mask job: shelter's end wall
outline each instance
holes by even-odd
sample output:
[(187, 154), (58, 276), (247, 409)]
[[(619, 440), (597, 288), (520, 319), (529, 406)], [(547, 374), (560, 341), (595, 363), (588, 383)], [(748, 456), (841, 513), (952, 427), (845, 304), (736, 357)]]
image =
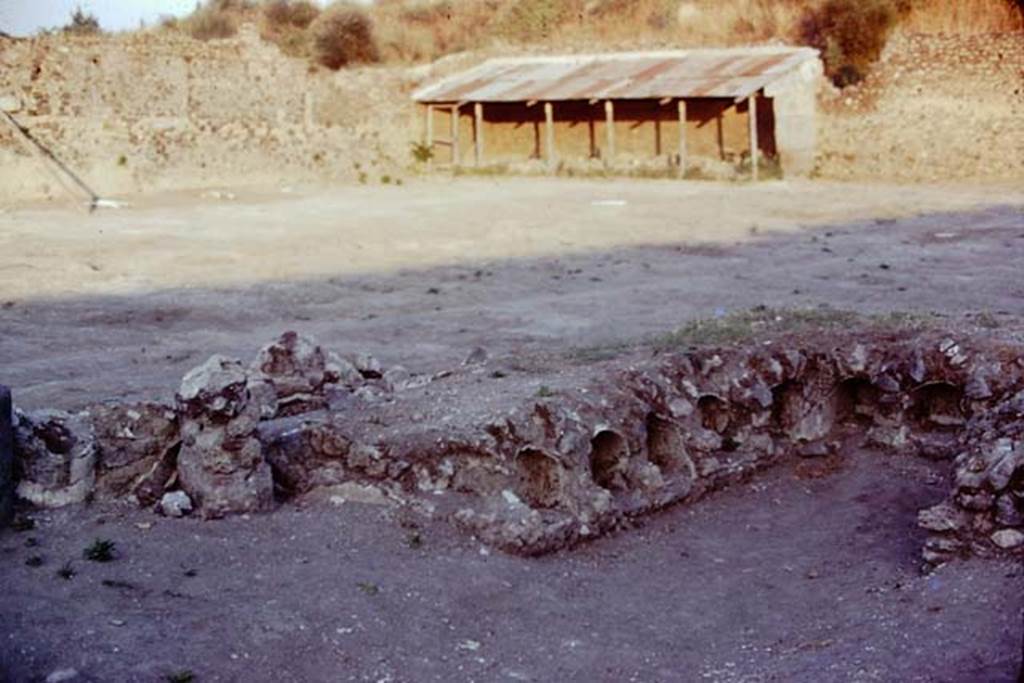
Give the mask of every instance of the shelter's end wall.
[(818, 128), (817, 99), (823, 76), (823, 67), (819, 60), (806, 63), (783, 80), (774, 83), (765, 89), (765, 94), (774, 102), (774, 131), (780, 165), (787, 175), (808, 175), (815, 170), (818, 142)]

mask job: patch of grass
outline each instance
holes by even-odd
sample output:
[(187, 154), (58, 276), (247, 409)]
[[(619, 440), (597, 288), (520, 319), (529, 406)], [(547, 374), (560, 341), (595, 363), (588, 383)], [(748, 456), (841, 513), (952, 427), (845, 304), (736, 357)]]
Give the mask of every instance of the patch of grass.
[(555, 395), (555, 391), (546, 385), (541, 385), (537, 390), (535, 396), (541, 398), (551, 397)]
[(166, 683), (193, 683), (196, 679), (196, 675), (192, 670), (185, 669), (168, 674), (165, 678)]
[(70, 561), (63, 564), (56, 572), (56, 576), (64, 580), (72, 580), (77, 573)]
[(632, 345), (625, 343), (614, 343), (583, 347), (572, 347), (566, 355), (571, 360), (580, 363), (594, 363), (613, 359), (621, 355), (630, 349)]
[(419, 549), (423, 547), (424, 543), (423, 537), (419, 531), (411, 531), (406, 538), (406, 545), (412, 549)]
[(582, 3), (577, 0), (518, 0), (509, 6), (499, 20), (498, 32), (507, 38), (523, 42), (539, 42), (549, 40), (560, 28), (574, 17), (579, 17), (582, 13)]
[(121, 589), (126, 590), (133, 590), (137, 587), (130, 582), (114, 579), (103, 579), (101, 583), (104, 587)]
[(38, 567), (44, 565), (44, 560), (42, 556), (37, 555), (33, 555), (26, 559), (25, 564), (30, 567)]
[(330, 69), (337, 70), (351, 64), (376, 62), (380, 60), (380, 55), (373, 31), (373, 23), (366, 11), (358, 7), (341, 4), (332, 6), (318, 17), (310, 27), (312, 35), (313, 55), (317, 63)]
[(865, 315), (851, 311), (826, 307), (810, 309), (777, 309), (759, 306), (749, 310), (736, 312), (712, 318), (692, 320), (674, 331), (654, 338), (651, 343), (657, 350), (671, 350), (690, 347), (727, 345), (750, 341), (762, 335), (829, 329), (847, 329), (854, 326), (879, 327), (887, 329), (918, 329), (926, 326), (932, 320), (931, 316), (910, 312), (892, 312), (883, 314)]
[(115, 550), (116, 546), (115, 542), (110, 540), (97, 538), (94, 542), (83, 550), (83, 557), (89, 561), (100, 562), (111, 562), (115, 557)]
[(379, 586), (372, 582), (360, 582), (356, 584), (360, 590), (368, 595), (375, 595), (379, 594), (380, 590)]

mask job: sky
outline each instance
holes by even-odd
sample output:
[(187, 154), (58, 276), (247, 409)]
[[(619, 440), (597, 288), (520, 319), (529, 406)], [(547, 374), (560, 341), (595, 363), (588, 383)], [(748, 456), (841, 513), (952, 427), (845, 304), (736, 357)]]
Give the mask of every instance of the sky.
[(107, 30), (137, 29), (141, 20), (148, 25), (156, 24), (162, 16), (170, 15), (181, 16), (193, 11), (197, 0), (0, 0), (0, 30), (15, 36), (29, 35), (41, 28), (53, 28), (65, 25), (74, 8), (81, 6), (83, 10), (96, 16), (102, 28)]

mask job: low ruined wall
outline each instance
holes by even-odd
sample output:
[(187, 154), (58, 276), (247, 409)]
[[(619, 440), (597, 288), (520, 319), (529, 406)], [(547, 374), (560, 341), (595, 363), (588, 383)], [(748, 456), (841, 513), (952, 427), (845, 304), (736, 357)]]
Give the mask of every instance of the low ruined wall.
[(878, 64), (864, 84), (826, 95), (822, 102), (822, 134), (817, 172), (821, 177), (843, 179), (886, 179), (908, 181), (988, 180), (993, 181), (1019, 181), (1024, 179), (1024, 57), (1024, 36), (1017, 34), (965, 36), (921, 35), (893, 37)]
[(488, 391), (479, 380), (486, 366), (474, 362), (457, 371), (418, 377), (401, 368), (384, 369), (366, 354), (342, 358), (291, 332), (265, 347), (251, 364), (217, 355), (185, 375), (174, 406), (101, 404), (73, 414), (50, 410), (18, 415), (14, 433), (20, 496), (37, 505), (58, 506), (98, 498), (130, 498), (176, 516), (194, 507), (205, 518), (273, 509), (275, 500), (355, 496), (443, 517), (492, 545), (516, 553), (539, 554), (593, 538), (668, 505), (692, 502), (792, 456), (841, 460), (862, 447), (956, 462), (949, 501), (921, 512), (919, 523), (931, 534), (921, 557), (932, 567), (962, 555), (1024, 554), (1024, 350), (1017, 344), (934, 331), (894, 333), (890, 330), (799, 339), (664, 354), (654, 360), (609, 362), (559, 374), (542, 387), (508, 378)]
[[(201, 43), (176, 34), (149, 33), (88, 37), (46, 36), (22, 40), (0, 39), (0, 95), (12, 96), (20, 106), (15, 119), (102, 194), (160, 189), (350, 179), (390, 172), (408, 161), (408, 142), (415, 137), (405, 95), (411, 86), (401, 70), (382, 68), (353, 69), (335, 73), (313, 67), (305, 60), (288, 58), (247, 29), (236, 39)], [(57, 194), (60, 190), (9, 129), (0, 128), (0, 201)]]

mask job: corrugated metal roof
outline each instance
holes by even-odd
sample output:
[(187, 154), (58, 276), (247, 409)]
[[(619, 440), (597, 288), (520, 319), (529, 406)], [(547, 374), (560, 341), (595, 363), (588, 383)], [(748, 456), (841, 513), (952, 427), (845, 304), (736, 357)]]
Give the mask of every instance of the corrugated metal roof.
[(808, 48), (766, 47), (735, 49), (705, 49), (684, 51), (494, 59), (419, 90), (413, 94), (414, 100), (425, 103), (462, 102), (508, 102), (598, 99), (659, 99), (668, 97), (707, 98), (740, 98), (749, 96), (810, 60), (818, 60), (818, 51)]

